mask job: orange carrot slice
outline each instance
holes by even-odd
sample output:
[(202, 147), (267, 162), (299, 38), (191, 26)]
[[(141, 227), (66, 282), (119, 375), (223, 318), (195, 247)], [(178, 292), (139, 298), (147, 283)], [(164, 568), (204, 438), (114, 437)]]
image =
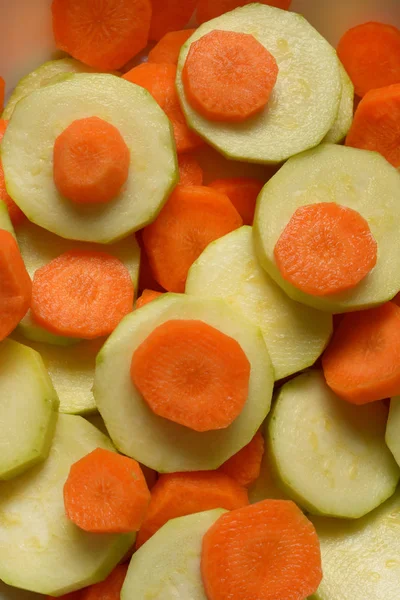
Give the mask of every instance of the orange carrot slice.
[(348, 290), (356, 286), (375, 266), (377, 258), (377, 245), (366, 220), (355, 210), (333, 203), (319, 203), (303, 206), (296, 210), (277, 242), (274, 251), (275, 260), (283, 278), (302, 291), (315, 296), (325, 296)]
[(185, 185), (192, 185), (201, 186), (203, 183), (203, 178), (204, 176), (203, 171), (198, 161), (193, 155), (189, 154), (184, 154), (179, 156), (178, 155), (178, 160), (180, 179), (180, 184)]
[(358, 96), (363, 96), (372, 89), (388, 86), (392, 84), (400, 83), (400, 30), (393, 26), (377, 22), (369, 22), (357, 26), (347, 31), (340, 40), (337, 49), (338, 56), (350, 77), (355, 87), (355, 91)]
[(55, 140), (53, 155), (53, 167), (54, 181), (60, 193), (69, 200), (78, 204), (108, 203), (115, 198), (128, 178), (130, 161), (130, 152), (123, 138), (117, 128), (111, 124), (97, 117), (90, 117), (73, 121)]
[[(239, 7), (244, 6), (253, 2), (253, 0), (199, 0), (198, 3), (196, 17), (199, 24), (203, 23), (235, 9)], [(292, 0), (259, 0), (261, 4), (265, 4), (282, 9), (289, 9)]]
[[(4, 173), (2, 165), (0, 160), (0, 200), (4, 201), (7, 207), (10, 218), (14, 226), (18, 226), (26, 218), (24, 214), (15, 203), (12, 199), (7, 192), (5, 182)], [(0, 144), (5, 132), (8, 122), (8, 121), (0, 119)]]
[(326, 381), (330, 388), (342, 398), (354, 404), (364, 404), (400, 394), (400, 309), (394, 302), (389, 302), (376, 308), (358, 312), (346, 314), (340, 322), (329, 345), (322, 358), (322, 364)]
[(140, 547), (166, 523), (171, 519), (217, 508), (223, 508), (229, 510), (240, 508), (249, 504), (247, 491), (227, 475), (213, 471), (197, 472), (162, 474), (152, 490), (151, 498), (146, 517), (139, 531), (136, 541), (136, 548)]
[(151, 0), (100, 0), (53, 0), (52, 5), (53, 29), (54, 36), (57, 47), (88, 65), (101, 70), (119, 69), (127, 62), (147, 46), (152, 10)]
[(293, 502), (282, 500), (267, 500), (223, 514), (210, 528), (203, 537), (201, 561), (201, 572), (208, 600), (240, 600), (244, 599), (271, 600), (283, 599), (302, 600), (314, 593), (322, 580), (321, 558), (318, 538), (313, 525)]
[(135, 460), (108, 450), (97, 448), (72, 465), (64, 487), (64, 504), (67, 517), (80, 528), (88, 532), (101, 533), (126, 533), (139, 530), (145, 516), (150, 499), (150, 494), (144, 477), (139, 465)]
[(37, 323), (51, 332), (60, 335), (90, 339), (107, 335), (112, 332), (124, 316), (132, 311), (134, 294), (133, 285), (128, 270), (118, 258), (103, 252), (89, 251), (70, 251), (61, 255), (36, 271), (34, 275), (32, 293), (32, 314)]
[(196, 7), (197, 0), (151, 0), (153, 12), (152, 16), (149, 36), (151, 40), (160, 40), (166, 33), (182, 29), (189, 21)]
[(227, 427), (239, 416), (247, 399), (250, 373), (250, 364), (244, 352), (237, 341), (211, 326), (199, 320), (183, 320), (169, 320), (157, 327), (138, 347), (133, 354), (131, 366), (131, 375), (132, 381), (154, 413), (164, 418), (199, 432), (222, 429)]
[(136, 309), (138, 309), (153, 301), (155, 299), (162, 295), (163, 295), (162, 292), (157, 291), (148, 289), (144, 289), (146, 290), (143, 290), (142, 295), (137, 299), (136, 304)]
[(5, 80), (0, 75), (0, 109), (2, 110), (4, 105), (5, 91)]
[(239, 214), (233, 206), (228, 197), (207, 187), (178, 185), (154, 222), (143, 230), (143, 240), (154, 277), (167, 291), (183, 292), (189, 268), (207, 246), (211, 242), (234, 230), (242, 225), (242, 220)]
[(220, 466), (219, 471), (224, 473), (237, 481), (239, 485), (247, 487), (257, 480), (260, 474), (261, 465), (264, 452), (264, 439), (261, 432), (257, 432), (253, 439), (237, 453)]
[(241, 216), (243, 220), (244, 225), (252, 225), (253, 223), (257, 198), (264, 184), (259, 180), (252, 178), (241, 177), (241, 178), (222, 179), (211, 182), (208, 186), (228, 196), (234, 206)]
[(177, 65), (180, 51), (183, 45), (195, 31), (195, 29), (187, 29), (183, 30), (166, 33), (148, 54), (148, 63), (170, 64)]
[(140, 293), (147, 289), (163, 292), (165, 291), (154, 278), (145, 247), (143, 241), (142, 230), (136, 232), (136, 239), (140, 247), (141, 252), (140, 257), (139, 282), (139, 291)]
[(380, 152), (394, 167), (400, 167), (400, 83), (395, 85), (369, 91), (362, 99), (357, 108), (352, 125), (346, 139), (346, 146)]
[(127, 572), (129, 566), (125, 564), (117, 565), (105, 580), (81, 590), (81, 595), (80, 600), (120, 600), (121, 591)]

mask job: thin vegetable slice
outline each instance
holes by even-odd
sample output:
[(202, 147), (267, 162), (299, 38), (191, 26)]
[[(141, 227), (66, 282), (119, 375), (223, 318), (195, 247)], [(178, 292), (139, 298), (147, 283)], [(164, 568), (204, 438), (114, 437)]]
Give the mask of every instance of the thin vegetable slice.
[(203, 171), (199, 163), (195, 157), (190, 152), (185, 154), (181, 154), (178, 158), (179, 171), (180, 179), (179, 183), (182, 185), (192, 185), (201, 186), (203, 183)]
[[(9, 195), (6, 188), (4, 177), (4, 173), (1, 161), (0, 162), (0, 200), (4, 202), (7, 206), (8, 211), (12, 222), (15, 227), (25, 220), (25, 216)], [(0, 120), (0, 145), (8, 123), (9, 122), (4, 120)]]
[(144, 289), (141, 295), (136, 302), (135, 308), (138, 309), (144, 306), (148, 303), (154, 300), (163, 294), (161, 292), (153, 290), (152, 290)]
[(251, 441), (227, 461), (220, 466), (219, 471), (231, 477), (241, 485), (247, 487), (256, 481), (259, 476), (264, 452), (264, 438), (259, 430)]
[(92, 585), (78, 593), (80, 595), (79, 600), (120, 600), (120, 593), (127, 574), (128, 565), (123, 564), (121, 565), (117, 565), (104, 581)]
[(243, 225), (252, 225), (253, 223), (256, 202), (257, 198), (263, 187), (264, 183), (258, 179), (252, 178), (239, 177), (228, 179), (219, 179), (214, 181), (209, 184), (210, 187), (228, 196), (234, 206), (239, 213), (243, 220)]
[(395, 459), (398, 465), (400, 466), (400, 401), (399, 397), (393, 397), (390, 402), (390, 409), (387, 423), (385, 439), (387, 444)]
[(337, 116), (333, 125), (324, 138), (323, 142), (336, 144), (342, 142), (350, 129), (353, 120), (354, 108), (354, 86), (349, 76), (341, 63), (339, 63), (340, 72), (342, 84), (342, 93)]
[(159, 40), (168, 32), (181, 29), (187, 24), (194, 12), (198, 0), (185, 0), (182, 4), (182, 0), (151, 0), (152, 8), (152, 16), (149, 36), (150, 40)]
[[(203, 23), (215, 18), (246, 4), (250, 4), (253, 0), (198, 0), (196, 16), (198, 22)], [(276, 7), (282, 9), (289, 9), (292, 0), (261, 0), (261, 3)]]
[(173, 31), (165, 34), (155, 46), (150, 51), (148, 55), (148, 62), (152, 63), (169, 64), (177, 65), (180, 51), (182, 46), (189, 38), (194, 33), (195, 29), (183, 29), (185, 30)]

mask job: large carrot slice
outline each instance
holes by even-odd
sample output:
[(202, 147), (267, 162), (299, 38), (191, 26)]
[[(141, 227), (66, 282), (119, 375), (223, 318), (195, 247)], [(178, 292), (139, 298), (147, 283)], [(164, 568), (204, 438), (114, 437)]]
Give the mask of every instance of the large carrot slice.
[[(200, 24), (233, 10), (241, 6), (244, 6), (253, 2), (253, 0), (199, 0), (197, 10), (197, 20)], [(282, 9), (289, 9), (292, 0), (260, 0), (260, 3), (276, 7)]]
[(55, 41), (58, 48), (65, 51), (90, 66), (103, 70), (110, 70), (120, 68), (144, 48), (147, 44), (150, 26), (152, 9), (150, 0), (104, 0), (100, 2), (96, 0), (52, 0), (53, 30)]
[(223, 508), (231, 510), (245, 506), (249, 504), (247, 491), (234, 480), (225, 474), (211, 471), (197, 472), (162, 474), (152, 490), (151, 498), (146, 517), (139, 531), (136, 541), (137, 548), (143, 544), (166, 523), (171, 519), (217, 508)]
[(245, 599), (270, 600), (302, 600), (314, 593), (322, 580), (321, 558), (318, 538), (313, 525), (293, 502), (282, 500), (266, 500), (223, 514), (210, 528), (203, 537), (201, 561), (201, 572), (208, 600), (241, 600)]
[(252, 225), (253, 223), (256, 201), (259, 194), (264, 185), (260, 180), (252, 178), (238, 177), (239, 178), (223, 179), (216, 180), (208, 185), (226, 195), (227, 195), (243, 219), (243, 225)]
[(326, 381), (329, 386), (337, 395), (354, 404), (364, 404), (400, 394), (400, 309), (393, 301), (372, 309), (346, 314), (342, 319), (335, 332), (332, 340), (322, 358), (322, 364)]
[(151, 0), (153, 13), (152, 16), (149, 36), (151, 40), (159, 40), (167, 33), (171, 31), (175, 31), (183, 28), (189, 21), (196, 7), (197, 0)]
[(242, 219), (230, 201), (228, 197), (207, 187), (178, 185), (154, 222), (143, 230), (143, 240), (154, 277), (167, 291), (183, 292), (189, 268), (199, 256), (209, 243), (230, 232), (242, 225)]
[(257, 432), (253, 439), (237, 453), (220, 466), (219, 471), (224, 473), (237, 481), (242, 486), (248, 487), (257, 480), (260, 474), (261, 465), (264, 453), (264, 439), (261, 432)]
[(341, 292), (355, 287), (371, 270), (375, 266), (377, 259), (377, 245), (366, 220), (355, 210), (331, 202), (306, 205), (297, 209), (282, 233), (275, 246), (274, 253), (275, 259), (282, 276), (293, 285), (304, 292), (317, 296), (325, 296)]
[[(19, 208), (12, 199), (7, 192), (5, 184), (4, 173), (2, 165), (0, 160), (0, 200), (4, 201), (7, 207), (12, 224), (16, 226), (20, 223), (25, 219), (25, 215)], [(8, 122), (8, 121), (0, 119), (0, 144), (5, 132)]]
[(152, 301), (162, 295), (162, 292), (148, 289), (145, 289), (137, 300), (136, 303), (136, 309), (138, 309), (144, 306)]
[(83, 530), (98, 533), (125, 533), (139, 530), (145, 516), (150, 499), (150, 494), (143, 474), (139, 465), (135, 460), (101, 448), (97, 448), (72, 465), (64, 487), (64, 504), (67, 517)]
[(113, 125), (97, 117), (89, 117), (73, 121), (56, 139), (53, 152), (53, 167), (54, 181), (60, 193), (68, 199), (78, 204), (106, 203), (116, 198), (128, 177), (130, 161), (130, 151), (118, 129)]
[(133, 383), (142, 395), (145, 401), (155, 414), (196, 431), (202, 432), (226, 428), (239, 416), (247, 399), (250, 373), (250, 363), (238, 342), (215, 328), (199, 320), (182, 320), (167, 321), (154, 329), (150, 335), (139, 345), (133, 354), (131, 366), (131, 377)]
[(196, 158), (192, 154), (188, 153), (187, 154), (183, 154), (178, 157), (178, 161), (180, 178), (180, 184), (185, 185), (192, 185), (201, 186), (203, 183), (203, 179), (204, 175), (203, 170)]
[(31, 314), (40, 325), (55, 334), (86, 339), (91, 339), (110, 334), (125, 315), (132, 311), (134, 292), (131, 277), (126, 267), (118, 258), (102, 252), (88, 251), (68, 251), (35, 272), (33, 281)]
[(120, 564), (122, 565), (117, 565), (105, 580), (90, 586), (80, 591), (80, 596), (79, 600), (120, 600), (121, 589), (125, 580), (128, 568), (128, 564)]
[(148, 62), (152, 63), (167, 64), (172, 64), (177, 65), (180, 51), (182, 46), (189, 38), (194, 33), (195, 29), (184, 29), (186, 30), (172, 31), (164, 35), (148, 54)]
[(211, 121), (241, 122), (260, 112), (266, 106), (278, 76), (278, 66), (275, 59), (269, 51), (251, 35), (237, 32), (214, 30), (191, 44), (182, 73), (182, 80), (187, 100), (195, 110)]
[(357, 26), (349, 30), (342, 36), (337, 48), (338, 56), (355, 86), (355, 91), (358, 96), (364, 96), (368, 91), (393, 84), (400, 83), (400, 30), (393, 26), (377, 22), (369, 22)]

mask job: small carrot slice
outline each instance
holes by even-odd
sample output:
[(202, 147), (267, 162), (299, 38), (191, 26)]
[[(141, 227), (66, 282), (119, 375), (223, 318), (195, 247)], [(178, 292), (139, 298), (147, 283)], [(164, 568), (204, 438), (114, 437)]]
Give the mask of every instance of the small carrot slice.
[(394, 167), (400, 167), (400, 83), (395, 85), (369, 91), (362, 99), (355, 112), (354, 119), (346, 139), (346, 146), (380, 152)]
[(143, 240), (154, 277), (167, 291), (183, 292), (189, 268), (206, 247), (210, 243), (242, 225), (242, 219), (230, 201), (228, 197), (210, 188), (199, 186), (188, 186), (178, 185), (163, 208), (155, 221), (143, 230)]
[(182, 29), (189, 21), (193, 14), (197, 4), (197, 0), (166, 0), (151, 0), (152, 6), (152, 16), (149, 36), (150, 40), (160, 40), (166, 33)]
[(177, 69), (175, 65), (167, 64), (144, 63), (132, 69), (123, 75), (123, 78), (148, 90), (153, 97), (167, 115), (171, 122), (173, 127), (175, 140), (178, 153), (186, 152), (200, 146), (204, 143), (199, 136), (190, 130), (187, 125), (181, 108), (175, 86), (175, 82)]
[(400, 308), (392, 301), (378, 307), (345, 315), (339, 324), (329, 345), (322, 358), (322, 364), (326, 381), (330, 388), (340, 397), (354, 404), (364, 404), (400, 394)]
[(209, 120), (227, 122), (242, 122), (263, 110), (267, 104), (278, 77), (278, 66), (275, 59), (269, 51), (251, 35), (239, 32), (214, 30), (191, 44), (182, 72), (182, 80), (187, 100), (196, 111)]
[(5, 82), (4, 78), (0, 76), (0, 107), (1, 111), (3, 110), (5, 94)]
[(118, 69), (147, 46), (152, 11), (151, 0), (100, 0), (52, 0), (53, 33), (57, 47), (90, 66), (104, 71)]
[(317, 590), (322, 578), (320, 547), (318, 537), (313, 525), (293, 502), (284, 500), (264, 500), (264, 501), (226, 513), (215, 522), (203, 537), (201, 560), (201, 573), (208, 600), (241, 600), (245, 599), (270, 600), (302, 600), (311, 595)]
[(175, 518), (217, 508), (222, 508), (229, 510), (240, 508), (249, 504), (247, 491), (234, 480), (225, 474), (214, 471), (206, 471), (204, 472), (195, 472), (162, 474), (152, 490), (151, 498), (146, 517), (139, 531), (136, 541), (136, 548), (140, 547), (168, 521)]
[(0, 229), (0, 337), (0, 341), (6, 338), (13, 330), (24, 316), (30, 307), (32, 286), (31, 280), (26, 269), (17, 244), (12, 234), (7, 231)]
[(227, 195), (241, 216), (243, 220), (244, 225), (252, 225), (253, 223), (257, 197), (264, 185), (259, 179), (240, 177), (239, 178), (223, 179), (217, 180), (209, 184), (209, 186), (218, 191)]
[(125, 580), (128, 568), (128, 564), (120, 564), (122, 565), (117, 565), (105, 580), (81, 590), (81, 595), (80, 600), (120, 600), (121, 589)]
[(138, 309), (153, 301), (155, 299), (162, 295), (163, 295), (162, 292), (157, 291), (148, 289), (144, 289), (146, 290), (143, 290), (142, 295), (137, 299), (136, 304), (136, 309)]
[[(196, 18), (199, 24), (203, 23), (219, 16), (227, 12), (229, 12), (239, 7), (244, 6), (253, 2), (253, 0), (199, 0), (197, 8)], [(287, 10), (290, 7), (292, 0), (259, 0), (260, 3)]]
[(130, 161), (130, 152), (121, 134), (115, 126), (97, 117), (90, 117), (73, 121), (55, 140), (53, 154), (53, 171), (55, 184), (61, 194), (68, 199), (78, 204), (108, 203), (115, 198), (128, 178)]
[(203, 183), (203, 178), (204, 176), (203, 171), (198, 161), (193, 155), (189, 154), (183, 154), (178, 156), (178, 160), (180, 179), (180, 184), (185, 185), (192, 185), (201, 186)]
[(104, 336), (112, 332), (124, 316), (132, 311), (134, 294), (133, 285), (128, 270), (119, 259), (103, 252), (72, 250), (61, 255), (36, 271), (33, 278), (32, 299), (32, 314), (36, 322), (49, 331), (58, 335), (88, 339)]
[(148, 63), (170, 64), (177, 65), (180, 51), (183, 45), (195, 31), (195, 29), (187, 29), (183, 30), (166, 33), (148, 54)]
[(274, 254), (277, 265), (284, 279), (305, 293), (317, 296), (325, 296), (348, 290), (356, 286), (371, 270), (377, 262), (377, 245), (367, 222), (356, 210), (330, 202), (303, 206), (297, 209), (282, 233), (275, 246)]
[(150, 499), (150, 494), (143, 474), (138, 463), (133, 459), (102, 448), (97, 448), (72, 465), (63, 490), (66, 516), (80, 528), (88, 532), (101, 533), (126, 533), (139, 530), (145, 516)]
[(154, 329), (150, 335), (139, 345), (133, 354), (131, 365), (131, 379), (152, 411), (159, 416), (199, 432), (223, 429), (227, 427), (239, 416), (247, 400), (250, 372), (250, 363), (238, 342), (215, 328), (199, 320), (182, 320), (167, 321)]
[[(14, 226), (17, 226), (26, 219), (24, 214), (15, 203), (12, 199), (7, 192), (5, 182), (4, 173), (2, 165), (0, 160), (0, 200), (4, 201), (7, 207), (10, 218)], [(8, 121), (0, 119), (0, 144), (5, 132), (8, 122)]]
[(355, 93), (359, 96), (364, 96), (369, 90), (388, 86), (392, 84), (400, 83), (400, 30), (394, 26), (376, 22), (368, 22), (352, 28), (345, 33), (340, 40), (337, 49), (338, 56), (355, 86)]
[(257, 432), (253, 439), (237, 453), (220, 466), (219, 471), (224, 473), (237, 481), (239, 485), (247, 487), (256, 481), (260, 474), (261, 465), (264, 452), (264, 439), (261, 432)]

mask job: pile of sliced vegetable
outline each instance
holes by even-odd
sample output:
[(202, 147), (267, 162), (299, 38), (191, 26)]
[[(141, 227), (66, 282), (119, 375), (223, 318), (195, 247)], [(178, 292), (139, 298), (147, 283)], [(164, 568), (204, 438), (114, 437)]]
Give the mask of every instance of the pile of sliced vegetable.
[[(290, 11), (290, 0), (120, 0), (52, 0), (54, 42), (67, 56), (44, 64), (22, 79), (6, 100), (0, 126), (0, 598), (24, 598), (22, 590), (72, 600), (397, 600), (400, 586), (400, 284), (400, 30), (379, 22), (360, 24), (344, 34), (336, 50), (300, 15)], [(4, 81), (0, 79), (0, 105), (4, 102)], [(354, 113), (354, 90), (360, 100)]]

